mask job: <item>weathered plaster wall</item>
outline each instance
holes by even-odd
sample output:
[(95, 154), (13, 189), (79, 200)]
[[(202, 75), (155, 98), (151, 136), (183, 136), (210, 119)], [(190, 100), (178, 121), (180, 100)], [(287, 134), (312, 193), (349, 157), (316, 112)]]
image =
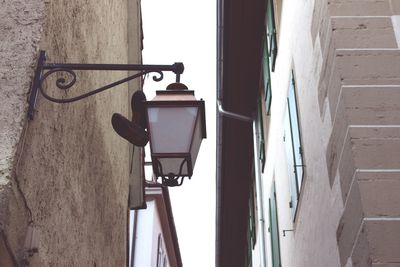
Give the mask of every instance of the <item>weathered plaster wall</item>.
[(26, 121), (26, 105), (27, 93), (31, 79), (34, 59), (36, 54), (41, 36), (45, 10), (44, 1), (17, 0), (13, 1), (6, 0), (1, 2), (0, 15), (0, 97), (1, 101), (0, 108), (0, 229), (1, 233), (0, 260), (0, 266), (10, 266), (18, 263), (18, 259), (23, 258), (23, 246), (25, 238), (26, 226), (30, 219), (24, 201), (23, 195), (15, 178), (15, 165), (19, 158), (17, 151)]
[(0, 107), (0, 133), (1, 137), (0, 148), (0, 182), (2, 186), (9, 182), (13, 158), (26, 117), (24, 112), (26, 105), (26, 90), (29, 86), (33, 60), (36, 55), (38, 45), (41, 35), (44, 13), (44, 1), (35, 1), (23, 0), (21, 1), (3, 1), (0, 11), (0, 34), (1, 38), (0, 45), (0, 97), (2, 100)]
[[(135, 46), (139, 51), (128, 56), (128, 16), (135, 16), (133, 20), (137, 29), (139, 24), (138, 9), (140, 5), (137, 0), (119, 1), (95, 0), (60, 1), (9, 1), (1, 8), (0, 25), (2, 40), (0, 54), (2, 60), (0, 97), (5, 104), (0, 105), (1, 138), (1, 175), (2, 191), (0, 195), (2, 211), (0, 215), (3, 237), (15, 264), (30, 262), (30, 266), (122, 266), (126, 264), (127, 212), (130, 168), (128, 143), (115, 134), (111, 125), (111, 117), (114, 111), (128, 116), (129, 100), (128, 86), (124, 85), (76, 103), (62, 105), (49, 102), (39, 95), (34, 121), (26, 121), (26, 99), (38, 49), (46, 50), (48, 62), (90, 63), (140, 63), (140, 46)], [(70, 97), (127, 76), (126, 72), (103, 73), (99, 72), (77, 72), (78, 78), (76, 85), (68, 93), (55, 89), (54, 79), (49, 79), (45, 87), (48, 93), (57, 97)], [(26, 249), (33, 249), (31, 254), (26, 253)]]

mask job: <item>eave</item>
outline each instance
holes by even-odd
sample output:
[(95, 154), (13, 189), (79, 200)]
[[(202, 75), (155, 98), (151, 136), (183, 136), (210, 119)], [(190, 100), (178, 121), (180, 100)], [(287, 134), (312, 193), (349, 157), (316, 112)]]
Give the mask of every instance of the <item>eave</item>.
[[(220, 112), (217, 116), (217, 179), (216, 266), (244, 266), (247, 253), (248, 202), (253, 164), (252, 133), (252, 123), (246, 122), (225, 117)], [(221, 102), (225, 110), (251, 117), (256, 109), (256, 102), (259, 89), (260, 70), (262, 53), (262, 38), (264, 26), (264, 1), (256, 0), (236, 0), (228, 1), (218, 0), (218, 55), (217, 78), (218, 98)]]

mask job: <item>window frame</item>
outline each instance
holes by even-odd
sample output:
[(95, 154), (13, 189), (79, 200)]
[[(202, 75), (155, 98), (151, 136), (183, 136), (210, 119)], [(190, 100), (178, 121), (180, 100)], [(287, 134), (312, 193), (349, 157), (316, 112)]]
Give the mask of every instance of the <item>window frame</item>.
[[(292, 210), (293, 221), (295, 220), (305, 174), (304, 154), (302, 142), (301, 128), (298, 105), (297, 94), (297, 90), (294, 71), (292, 71), (289, 83), (286, 112), (285, 117), (285, 136), (284, 140), (285, 142), (289, 141), (286, 135), (287, 130), (287, 120), (289, 121), (290, 135), (290, 144), (285, 144), (286, 148), (288, 169), (288, 174), (291, 196), (291, 200), (289, 205)], [(291, 145), (291, 153), (289, 153), (288, 149)], [(301, 177), (299, 177), (299, 173), (301, 170)]]
[(162, 236), (160, 232), (158, 236), (157, 249), (157, 257), (156, 266), (159, 267), (165, 267), (166, 261), (166, 251), (164, 246)]
[(257, 241), (258, 224), (257, 203), (257, 195), (255, 186), (255, 176), (254, 169), (253, 167), (252, 178), (252, 182), (250, 191), (250, 195), (248, 201), (248, 209), (249, 207), (248, 215), (249, 221), (248, 219), (247, 232), (247, 253), (246, 262), (245, 266), (250, 267), (252, 266), (252, 252), (254, 249), (256, 245)]
[(250, 222), (248, 226), (247, 237), (247, 253), (245, 266), (248, 267), (252, 267), (252, 254), (253, 246), (251, 245), (252, 241), (252, 233), (250, 227)]
[(268, 47), (267, 36), (265, 35), (263, 39), (263, 58), (262, 62), (263, 72), (264, 92), (264, 97), (266, 114), (270, 116), (270, 111), (272, 99), (271, 79), (270, 62), (269, 58)]
[(258, 159), (261, 163), (261, 172), (264, 173), (265, 166), (266, 162), (266, 152), (265, 148), (264, 129), (264, 125), (263, 118), (262, 113), (263, 115), (262, 108), (262, 103), (260, 100), (258, 103), (257, 115), (256, 120), (259, 134), (257, 142), (259, 148), (259, 152)]
[(271, 58), (271, 71), (274, 72), (275, 70), (275, 65), (278, 52), (277, 36), (276, 27), (275, 17), (274, 0), (266, 0), (266, 20), (265, 18), (267, 40), (268, 46), (268, 53)]

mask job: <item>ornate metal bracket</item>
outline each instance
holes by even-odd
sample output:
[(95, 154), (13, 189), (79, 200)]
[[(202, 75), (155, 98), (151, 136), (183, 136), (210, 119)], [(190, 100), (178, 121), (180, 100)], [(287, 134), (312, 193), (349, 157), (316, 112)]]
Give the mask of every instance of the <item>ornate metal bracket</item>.
[[(184, 70), (184, 65), (181, 63), (175, 63), (171, 65), (148, 65), (126, 64), (68, 64), (46, 63), (46, 58), (45, 51), (41, 50), (39, 56), (38, 61), (31, 88), (29, 103), (28, 115), (29, 119), (33, 120), (37, 97), (40, 91), (43, 96), (50, 101), (57, 103), (69, 103), (77, 101), (109, 89), (121, 84), (140, 77), (149, 73), (157, 73), (153, 77), (153, 81), (161, 81), (163, 78), (163, 71), (172, 71), (176, 76), (176, 82), (180, 82), (180, 76)], [(55, 73), (66, 73), (70, 80), (68, 81), (64, 78), (57, 78), (56, 83), (57, 88), (63, 90), (67, 90), (75, 84), (77, 79), (75, 71), (77, 70), (120, 71), (138, 71), (138, 73), (93, 90), (78, 96), (70, 98), (66, 98), (60, 99), (52, 97), (43, 90), (43, 83), (48, 77)]]

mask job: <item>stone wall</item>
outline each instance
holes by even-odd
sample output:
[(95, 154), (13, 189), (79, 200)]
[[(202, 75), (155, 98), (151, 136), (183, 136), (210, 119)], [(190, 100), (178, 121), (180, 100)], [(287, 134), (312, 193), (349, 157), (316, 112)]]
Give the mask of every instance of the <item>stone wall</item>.
[[(27, 1), (8, 1), (0, 12), (5, 12), (1, 17), (2, 46), (0, 51), (2, 60), (0, 97), (6, 105), (1, 105), (1, 170), (0, 215), (3, 241), (0, 250), (5, 247), (6, 253), (0, 252), (0, 263), (8, 258), (16, 265), (30, 264), (30, 266), (123, 266), (126, 262), (127, 214), (130, 168), (129, 144), (114, 133), (111, 124), (111, 115), (116, 112), (129, 116), (129, 94), (128, 85), (123, 85), (76, 103), (62, 105), (49, 102), (39, 95), (34, 120), (26, 121), (26, 98), (39, 49), (46, 50), (48, 62), (73, 63), (140, 63), (140, 41), (135, 44), (133, 53), (128, 46), (128, 27), (140, 29), (140, 3), (135, 0), (122, 1), (92, 0)], [(78, 71), (76, 84), (68, 93), (55, 89), (55, 78), (48, 79), (45, 88), (50, 95), (67, 98), (125, 77), (127, 72), (88, 72)], [(140, 88), (140, 82), (136, 81), (129, 86), (134, 90)], [(128, 21), (136, 26), (128, 25)]]
[[(337, 190), (337, 186), (332, 189), (329, 183), (325, 158), (326, 146), (331, 128), (329, 113), (324, 113), (321, 118), (318, 102), (318, 86), (323, 56), (320, 46), (321, 39), (318, 27), (312, 25), (313, 16), (320, 18), (316, 25), (327, 25), (323, 7), (324, 1), (283, 1), (282, 14), (276, 68), (272, 76), (272, 93), (273, 97), (270, 122), (266, 170), (264, 178), (266, 188), (263, 192), (270, 193), (269, 181), (275, 179), (279, 229), (279, 234), (282, 266), (298, 267), (330, 266), (335, 267), (339, 266), (339, 256), (336, 239), (336, 229), (342, 207), (340, 195)], [(290, 186), (288, 174), (289, 169), (286, 162), (286, 150), (283, 135), (284, 120), (287, 109), (287, 95), (292, 69), (295, 80), (303, 151), (304, 177), (297, 209), (296, 219), (293, 220), (292, 210), (289, 205), (290, 199)], [(294, 230), (286, 232), (283, 236), (283, 230)], [(266, 249), (271, 249), (269, 243)], [(314, 3), (317, 7), (314, 11)]]
[[(276, 71), (272, 75), (273, 98), (268, 143), (273, 145), (268, 150), (265, 180), (276, 179), (282, 266), (389, 266), (397, 266), (400, 261), (398, 250), (399, 244), (399, 196), (395, 193), (399, 187), (399, 126), (400, 96), (400, 55), (397, 24), (399, 12), (398, 1), (382, 0), (283, 1)], [(305, 171), (296, 218), (294, 221), (288, 204), (290, 200), (285, 150), (282, 138), (282, 130), (290, 72), (293, 68), (295, 74), (304, 157)], [(283, 237), (282, 230), (294, 229)]]
[(326, 79), (326, 108), (330, 110), (333, 127), (326, 152), (326, 159), (331, 183), (339, 183), (344, 206), (343, 212), (337, 227), (337, 239), (341, 265), (355, 266), (388, 265), (398, 265), (400, 261), (398, 250), (400, 237), (398, 233), (400, 228), (399, 219), (400, 214), (398, 206), (400, 198), (395, 192), (400, 185), (399, 174), (400, 164), (398, 160), (399, 154), (400, 129), (398, 116), (400, 109), (400, 54), (397, 22), (400, 12), (397, 1), (332, 1), (328, 7), (331, 23), (329, 45), (333, 52), (330, 58), (326, 58), (326, 64), (330, 64), (330, 71), (320, 79)]

